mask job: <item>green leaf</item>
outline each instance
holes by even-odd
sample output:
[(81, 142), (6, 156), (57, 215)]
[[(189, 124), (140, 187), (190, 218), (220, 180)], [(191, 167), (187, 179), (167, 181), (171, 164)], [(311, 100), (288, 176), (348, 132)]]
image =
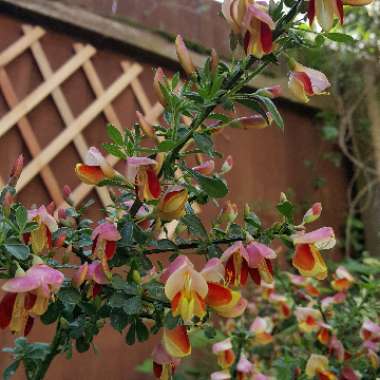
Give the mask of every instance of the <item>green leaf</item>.
[(228, 194), (228, 189), (226, 185), (220, 178), (216, 177), (208, 177), (195, 172), (193, 172), (193, 176), (195, 177), (202, 189), (203, 190), (211, 197), (216, 198), (222, 198)]
[(284, 122), (282, 116), (273, 102), (270, 98), (263, 96), (256, 96), (265, 106), (267, 110), (271, 115), (273, 119), (277, 126), (278, 127), (282, 130), (284, 129)]
[(102, 146), (106, 151), (108, 153), (114, 156), (122, 159), (126, 159), (126, 154), (120, 149), (118, 145), (107, 143), (102, 144)]
[(22, 261), (27, 259), (30, 255), (30, 251), (29, 246), (26, 246), (22, 244), (5, 244), (4, 247), (8, 253), (17, 259)]
[(136, 315), (140, 313), (142, 309), (142, 301), (140, 297), (139, 296), (135, 296), (126, 300), (126, 301), (123, 306), (123, 310), (124, 310), (126, 314), (131, 315)]
[(27, 211), (24, 207), (20, 205), (17, 209), (16, 212), (16, 220), (17, 224), (19, 227), (20, 231), (23, 231), (27, 223)]
[(76, 340), (76, 348), (79, 353), (83, 353), (89, 350), (90, 346), (90, 343), (83, 337), (81, 337)]
[(276, 205), (277, 210), (287, 219), (287, 220), (292, 221), (295, 208), (293, 204), (291, 202), (287, 201), (284, 201)]
[(46, 343), (35, 342), (37, 343), (32, 343), (28, 345), (27, 350), (27, 355), (28, 359), (39, 360), (44, 360), (46, 356), (49, 353), (50, 345)]
[(81, 298), (81, 296), (77, 289), (76, 289), (72, 287), (68, 287), (66, 288), (62, 288), (58, 293), (58, 298), (64, 303), (75, 305), (79, 303)]
[(48, 325), (55, 322), (59, 316), (62, 305), (60, 302), (53, 302), (55, 303), (50, 303), (46, 312), (42, 315), (40, 319), (41, 319), (42, 323)]
[(149, 337), (149, 331), (145, 324), (143, 323), (141, 319), (137, 319), (136, 322), (136, 329), (137, 337), (139, 342), (143, 342), (147, 340)]
[(20, 360), (16, 360), (3, 371), (3, 380), (10, 380), (11, 378), (16, 372), (20, 364)]
[(176, 146), (176, 142), (171, 140), (166, 140), (162, 142), (158, 145), (158, 148), (159, 152), (167, 152), (171, 150)]
[(119, 145), (123, 145), (123, 138), (119, 130), (111, 124), (108, 124), (106, 128), (107, 128), (107, 134), (112, 141), (116, 144)]
[(126, 343), (129, 345), (133, 345), (135, 343), (136, 337), (136, 327), (135, 323), (132, 323), (126, 335)]
[(336, 42), (348, 44), (353, 44), (355, 43), (355, 39), (350, 35), (341, 33), (325, 33), (324, 36), (329, 39)]
[(201, 221), (195, 214), (187, 214), (182, 218), (182, 222), (186, 225), (191, 233), (196, 236), (203, 239), (207, 239), (208, 235), (206, 230)]
[(110, 306), (113, 308), (123, 308), (126, 303), (128, 298), (127, 297), (125, 294), (119, 293), (115, 293), (109, 298), (108, 302), (109, 306)]
[(211, 156), (213, 155), (213, 142), (209, 135), (205, 135), (207, 134), (194, 133), (193, 136), (195, 142), (197, 146), (202, 152)]
[(123, 310), (119, 309), (113, 309), (110, 314), (110, 319), (112, 327), (116, 330), (120, 332), (125, 329), (130, 320), (129, 318)]
[(138, 292), (137, 285), (133, 283), (129, 283), (118, 275), (114, 275), (112, 278), (112, 285), (114, 289), (118, 290), (122, 290), (125, 294), (130, 295), (136, 295)]

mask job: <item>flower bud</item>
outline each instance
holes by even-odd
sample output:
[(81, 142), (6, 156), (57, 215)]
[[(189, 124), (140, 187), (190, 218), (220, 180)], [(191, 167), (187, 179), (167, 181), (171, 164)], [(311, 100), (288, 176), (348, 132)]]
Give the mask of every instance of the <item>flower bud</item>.
[(219, 219), (220, 223), (224, 223), (228, 224), (232, 223), (237, 219), (238, 215), (238, 209), (236, 204), (228, 200), (224, 205), (220, 214)]
[(72, 190), (69, 185), (67, 185), (67, 184), (63, 186), (63, 194), (65, 198), (69, 198), (72, 192)]
[(214, 48), (211, 50), (210, 61), (210, 69), (212, 74), (216, 74), (218, 69), (219, 59), (219, 57), (215, 49)]
[(158, 207), (158, 215), (161, 220), (166, 221), (170, 221), (176, 219), (180, 219), (185, 213), (185, 205), (188, 199), (188, 193), (186, 188), (179, 186), (173, 186), (166, 191), (160, 200)]
[(192, 168), (192, 170), (197, 172), (203, 175), (205, 175), (207, 176), (212, 174), (215, 168), (215, 162), (212, 160), (208, 160), (199, 165)]
[(161, 86), (165, 86), (166, 79), (163, 71), (160, 67), (156, 70), (153, 83), (153, 88), (155, 92), (158, 99), (162, 106), (166, 107), (166, 100), (164, 95), (161, 89)]
[(315, 203), (304, 215), (302, 224), (312, 223), (312, 222), (316, 221), (320, 217), (322, 210), (322, 205), (319, 201), (318, 203)]
[(146, 136), (151, 138), (155, 140), (156, 136), (152, 126), (146, 119), (139, 111), (136, 111), (136, 113), (139, 123), (140, 126)]
[(282, 95), (282, 90), (281, 85), (274, 85), (272, 86), (263, 88), (257, 91), (256, 93), (259, 95), (268, 97), (272, 99), (276, 98)]
[(196, 69), (193, 63), (189, 52), (186, 46), (182, 37), (182, 36), (179, 35), (176, 37), (175, 44), (177, 56), (181, 65), (183, 69), (186, 73), (189, 76), (193, 75), (196, 71)]
[(133, 269), (132, 276), (133, 281), (137, 284), (141, 284), (141, 276), (139, 272), (140, 271), (134, 270)]
[(267, 114), (268, 120), (263, 117), (262, 115), (258, 114), (253, 114), (255, 115), (241, 117), (234, 120), (229, 124), (234, 127), (241, 128), (246, 130), (249, 129), (263, 129), (269, 127), (272, 122), (272, 118), (270, 114), (270, 113)]
[(17, 158), (13, 166), (10, 174), (9, 183), (11, 186), (15, 186), (20, 176), (23, 169), (24, 163), (24, 159), (22, 154), (20, 154)]
[(226, 159), (222, 165), (220, 173), (223, 174), (227, 173), (232, 169), (233, 165), (233, 158), (230, 154)]
[(288, 201), (286, 194), (283, 192), (281, 192), (280, 197), (280, 203), (283, 203)]

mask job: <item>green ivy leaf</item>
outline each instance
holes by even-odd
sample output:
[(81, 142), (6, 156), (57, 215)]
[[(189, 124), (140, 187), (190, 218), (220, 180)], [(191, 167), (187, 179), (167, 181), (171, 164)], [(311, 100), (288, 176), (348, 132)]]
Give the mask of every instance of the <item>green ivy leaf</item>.
[(25, 260), (29, 257), (30, 253), (30, 251), (29, 246), (28, 246), (21, 244), (5, 244), (4, 247), (7, 252), (18, 260), (22, 260), (21, 261)]

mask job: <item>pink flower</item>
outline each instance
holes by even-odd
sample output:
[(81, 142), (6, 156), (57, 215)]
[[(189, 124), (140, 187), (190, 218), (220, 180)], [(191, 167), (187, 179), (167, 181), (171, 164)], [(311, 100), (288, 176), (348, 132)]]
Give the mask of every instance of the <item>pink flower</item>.
[(273, 282), (273, 271), (271, 261), (277, 257), (276, 253), (270, 248), (264, 244), (254, 241), (249, 244), (246, 248), (249, 260), (248, 264), (249, 268), (249, 272), (252, 278), (256, 284), (261, 285), (262, 281), (269, 284)]
[(44, 264), (37, 263), (25, 272), (20, 267), (16, 273), (16, 277), (5, 282), (2, 288), (6, 293), (0, 304), (0, 328), (4, 329), (9, 326), (12, 331), (20, 333), (28, 327), (28, 322), (30, 315), (41, 315), (46, 312), (51, 296), (58, 291), (62, 284), (65, 276), (60, 272)]
[(107, 262), (112, 259), (116, 251), (116, 242), (121, 239), (121, 236), (117, 229), (116, 224), (109, 222), (103, 222), (96, 227), (92, 233), (91, 237), (93, 242), (92, 249), (93, 255), (101, 260), (105, 273), (110, 273)]
[(246, 284), (248, 276), (248, 269), (249, 257), (247, 252), (242, 242), (238, 241), (225, 250), (221, 257), (221, 261), (225, 264), (225, 278), (227, 283), (235, 287), (243, 286)]

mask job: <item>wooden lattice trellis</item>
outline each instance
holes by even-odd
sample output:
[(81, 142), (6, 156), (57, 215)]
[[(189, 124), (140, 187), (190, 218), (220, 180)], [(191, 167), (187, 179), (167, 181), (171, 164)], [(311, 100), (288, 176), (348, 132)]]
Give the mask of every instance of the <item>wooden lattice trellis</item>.
[[(87, 126), (100, 114), (104, 113), (107, 120), (121, 130), (121, 124), (112, 105), (113, 100), (125, 90), (130, 87), (148, 121), (155, 123), (164, 110), (158, 102), (152, 106), (138, 78), (143, 70), (142, 65), (125, 61), (121, 62), (123, 72), (108, 88), (104, 88), (97, 72), (91, 60), (96, 53), (96, 49), (90, 45), (77, 43), (73, 44), (73, 56), (54, 73), (39, 39), (47, 33), (40, 26), (32, 27), (25, 24), (22, 28), (24, 35), (6, 49), (0, 53), (0, 88), (9, 107), (9, 111), (0, 120), (0, 138), (16, 125), (32, 157), (31, 161), (25, 167), (17, 186), (17, 191), (21, 190), (35, 177), (40, 175), (53, 201), (59, 206), (64, 202), (61, 190), (54, 174), (49, 166), (53, 159), (68, 145), (73, 143), (83, 161), (88, 145), (82, 133)], [(28, 119), (28, 114), (50, 95), (65, 125), (64, 130), (50, 142), (48, 146), (42, 149)], [(23, 99), (18, 99), (14, 87), (6, 70), (6, 66), (29, 48), (44, 81)], [(78, 70), (82, 70), (95, 96), (95, 100), (79, 115), (75, 117), (63, 92), (60, 85)], [(76, 205), (89, 194), (93, 187), (85, 184), (81, 184), (72, 192), (72, 199)], [(98, 195), (104, 206), (111, 204), (110, 196), (106, 188), (96, 188)], [(117, 158), (110, 156), (106, 159), (113, 166), (118, 162)], [(4, 181), (0, 177), (0, 186)]]

